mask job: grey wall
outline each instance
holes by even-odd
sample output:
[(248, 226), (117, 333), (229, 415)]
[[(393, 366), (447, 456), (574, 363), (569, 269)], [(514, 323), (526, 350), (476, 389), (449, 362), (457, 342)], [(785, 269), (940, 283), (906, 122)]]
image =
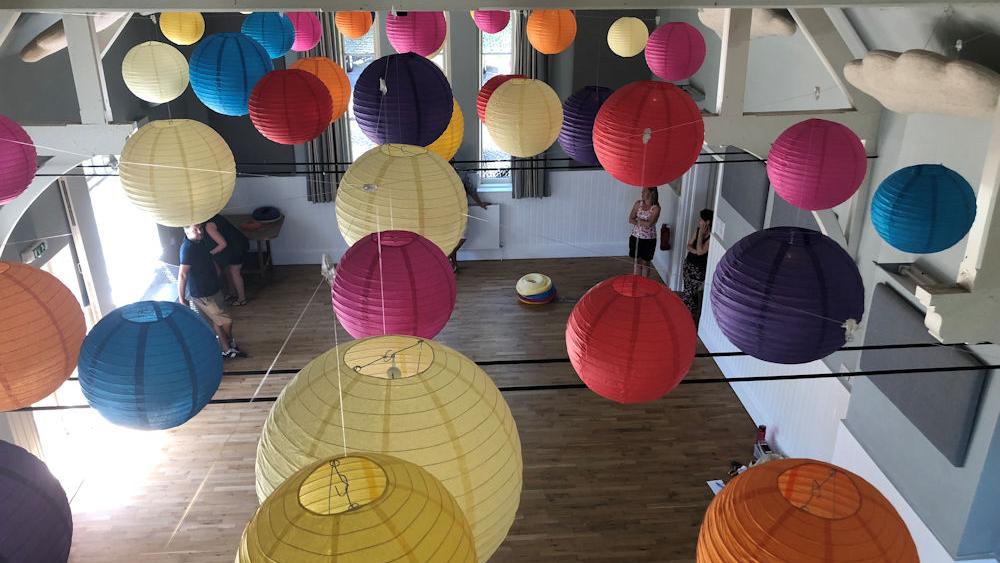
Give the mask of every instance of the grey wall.
[(36, 199), (20, 219), (12, 232), (7, 244), (3, 249), (0, 260), (11, 262), (21, 262), (20, 253), (33, 245), (33, 243), (41, 239), (46, 239), (47, 247), (45, 255), (31, 265), (35, 267), (40, 267), (71, 242), (70, 229), (65, 213), (62, 197), (58, 185), (54, 182)]

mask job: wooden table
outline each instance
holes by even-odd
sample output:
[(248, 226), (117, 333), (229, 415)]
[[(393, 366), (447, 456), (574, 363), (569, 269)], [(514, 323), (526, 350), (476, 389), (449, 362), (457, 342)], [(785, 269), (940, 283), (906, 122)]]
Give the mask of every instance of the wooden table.
[(263, 280), (268, 275), (273, 267), (273, 263), (271, 247), (271, 241), (279, 236), (285, 218), (283, 214), (278, 220), (271, 222), (261, 222), (259, 228), (251, 230), (243, 227), (244, 223), (252, 220), (252, 214), (235, 214), (223, 216), (228, 220), (250, 240), (256, 243), (256, 268), (253, 267), (253, 262), (249, 263), (251, 267), (244, 266), (244, 272), (250, 274), (259, 274)]

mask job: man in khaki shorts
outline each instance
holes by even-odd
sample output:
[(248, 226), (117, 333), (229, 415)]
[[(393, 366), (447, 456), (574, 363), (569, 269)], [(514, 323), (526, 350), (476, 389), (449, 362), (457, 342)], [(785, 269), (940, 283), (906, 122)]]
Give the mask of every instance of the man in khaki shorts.
[(202, 223), (184, 227), (186, 238), (180, 247), (180, 266), (178, 280), (178, 299), (181, 304), (188, 306), (187, 296), (190, 295), (190, 302), (205, 317), (216, 333), (223, 358), (228, 359), (247, 356), (237, 348), (232, 329), (232, 320), (225, 308), (219, 281), (219, 275), (214, 261), (204, 240), (205, 234)]

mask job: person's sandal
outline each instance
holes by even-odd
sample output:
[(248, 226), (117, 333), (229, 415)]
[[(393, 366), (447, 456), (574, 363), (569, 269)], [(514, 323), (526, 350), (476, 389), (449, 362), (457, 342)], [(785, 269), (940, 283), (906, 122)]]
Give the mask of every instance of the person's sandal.
[(234, 306), (244, 306), (247, 304), (247, 300), (245, 299), (240, 300), (238, 299), (234, 299), (231, 304)]

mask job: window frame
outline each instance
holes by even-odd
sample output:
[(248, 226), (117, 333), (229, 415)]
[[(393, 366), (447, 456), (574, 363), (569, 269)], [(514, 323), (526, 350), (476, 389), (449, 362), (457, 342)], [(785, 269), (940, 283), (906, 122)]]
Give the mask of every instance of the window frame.
[[(356, 122), (353, 111), (354, 95), (353, 85), (351, 85), (351, 95), (347, 112), (347, 121), (345, 124), (345, 131), (349, 160), (352, 162), (358, 157), (366, 151), (361, 151), (361, 154), (355, 154), (356, 152), (351, 133), (352, 129), (352, 124)], [(373, 55), (373, 60), (378, 60), (381, 56), (381, 31), (378, 22), (377, 14), (369, 31), (372, 35)], [(337, 35), (339, 38), (339, 62), (346, 72), (346, 60), (348, 56), (346, 49), (346, 41), (356, 41), (346, 37), (338, 31)]]
[[(478, 184), (478, 191), (485, 192), (508, 192), (512, 190), (511, 168), (509, 163), (507, 167), (508, 173), (507, 177), (484, 176), (485, 169), (477, 172)], [(477, 82), (477, 96), (483, 85), (482, 78), (484, 74), (484, 61), (483, 42), (484, 32), (477, 27), (477, 63), (478, 69), (476, 78)], [(513, 13), (508, 26), (511, 36), (511, 48), (510, 52), (511, 72), (513, 72), (515, 60), (515, 43), (516, 39), (514, 30), (512, 26), (516, 25), (516, 19)], [(485, 123), (480, 121), (478, 129), (478, 153), (480, 161), (484, 160), (484, 133), (486, 129)], [(485, 163), (480, 162), (480, 168), (485, 167)]]

